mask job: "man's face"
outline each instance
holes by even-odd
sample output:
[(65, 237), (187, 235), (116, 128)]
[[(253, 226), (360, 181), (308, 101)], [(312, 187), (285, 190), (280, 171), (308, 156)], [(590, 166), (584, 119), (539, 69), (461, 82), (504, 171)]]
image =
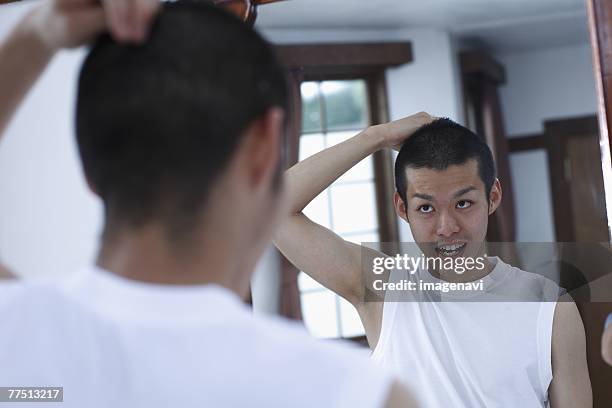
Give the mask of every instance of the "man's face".
[(407, 202), (405, 210), (401, 199), (397, 193), (395, 199), (396, 209), (399, 215), (409, 223), (414, 239), (427, 257), (474, 257), (479, 256), (487, 231), (488, 217), (497, 207), (501, 198), (501, 190), (497, 181), (493, 187), (490, 201), (485, 194), (485, 187), (478, 173), (478, 165), (476, 160), (470, 160), (463, 164), (449, 166), (446, 170), (423, 169), (406, 168), (407, 186), (406, 198)]

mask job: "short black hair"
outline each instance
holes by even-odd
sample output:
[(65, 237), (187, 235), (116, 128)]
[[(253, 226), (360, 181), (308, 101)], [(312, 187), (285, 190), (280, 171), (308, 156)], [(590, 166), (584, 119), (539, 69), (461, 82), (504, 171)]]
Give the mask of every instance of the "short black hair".
[(262, 37), (233, 15), (206, 2), (185, 0), (164, 4), (144, 45), (134, 46), (117, 43), (107, 33), (97, 41), (83, 64), (79, 77), (76, 117), (76, 130), (79, 152), (87, 178), (104, 202), (107, 225), (117, 222), (137, 227), (153, 220), (162, 222), (174, 236), (186, 234), (202, 209), (212, 185), (230, 160), (246, 127), (273, 107), (287, 108), (287, 90), (284, 75), (272, 49)]
[(447, 118), (439, 118), (420, 128), (404, 142), (396, 159), (395, 166), (395, 180), (397, 192), (406, 205), (407, 182), (405, 169), (410, 168), (424, 168), (440, 170), (444, 170), (451, 165), (461, 165), (472, 159), (477, 161), (479, 175), (485, 187), (486, 196), (488, 199), (496, 176), (495, 166), (491, 151), (485, 142), (477, 135), (467, 128), (458, 124)]

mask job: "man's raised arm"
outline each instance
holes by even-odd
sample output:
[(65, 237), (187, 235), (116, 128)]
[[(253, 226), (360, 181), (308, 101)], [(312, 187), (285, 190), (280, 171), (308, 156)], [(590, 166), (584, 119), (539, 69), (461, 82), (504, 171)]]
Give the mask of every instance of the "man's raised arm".
[(373, 126), (348, 140), (314, 155), (290, 168), (285, 175), (285, 180), (290, 210), (290, 214), (278, 230), (274, 240), (277, 247), (293, 264), (322, 284), (346, 299), (354, 305), (358, 304), (362, 298), (364, 288), (361, 282), (361, 247), (346, 241), (333, 232), (309, 220), (302, 211), (315, 197), (356, 164), (381, 148), (401, 146), (404, 140), (420, 127), (433, 119), (427, 113), (419, 113), (412, 116), (386, 124)]

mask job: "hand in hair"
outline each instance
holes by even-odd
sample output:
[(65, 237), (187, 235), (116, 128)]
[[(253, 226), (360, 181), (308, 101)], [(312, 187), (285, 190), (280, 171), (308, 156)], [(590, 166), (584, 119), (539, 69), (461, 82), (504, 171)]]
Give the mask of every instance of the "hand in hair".
[(394, 121), (374, 126), (367, 130), (372, 133), (381, 140), (382, 146), (395, 149), (395, 150), (399, 151), (404, 141), (413, 134), (418, 128), (431, 122), (436, 119), (425, 112), (420, 112), (410, 116)]
[(158, 10), (160, 6), (159, 0), (53, 0), (46, 1), (29, 15), (30, 23), (51, 52), (64, 48), (71, 48), (86, 44), (103, 31), (108, 30), (117, 41), (136, 43), (144, 41), (150, 24)]

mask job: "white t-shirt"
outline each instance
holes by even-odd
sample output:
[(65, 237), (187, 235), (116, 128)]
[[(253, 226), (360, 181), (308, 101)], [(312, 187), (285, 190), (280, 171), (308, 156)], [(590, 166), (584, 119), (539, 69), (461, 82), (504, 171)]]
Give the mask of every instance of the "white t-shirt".
[[(233, 292), (216, 285), (188, 286), (155, 285), (128, 280), (92, 266), (63, 285), (38, 285), (16, 282), (0, 283), (0, 386), (34, 387), (63, 387), (63, 407), (199, 407), (381, 407), (386, 400), (392, 379), (368, 360), (366, 352), (346, 345), (328, 344), (312, 339), (299, 325), (277, 318), (255, 317)], [(16, 407), (26, 407), (25, 403), (15, 403)]]
[[(419, 300), (385, 301), (380, 337), (372, 356), (374, 361), (393, 372), (410, 386), (422, 406), (430, 408), (462, 408), (485, 407), (529, 408), (546, 406), (548, 397), (547, 391), (552, 378), (551, 357), (551, 344), (553, 317), (559, 288), (553, 281), (508, 265), (498, 258), (489, 258), (495, 265), (491, 273), (483, 279), (484, 294), (464, 293), (442, 293), (443, 302)], [(403, 279), (421, 280), (434, 283), (441, 282), (424, 269), (411, 277), (404, 271), (392, 271), (391, 282)], [(486, 301), (475, 301), (481, 297)], [(395, 294), (395, 300), (402, 298)], [(538, 298), (545, 301), (532, 301)]]

